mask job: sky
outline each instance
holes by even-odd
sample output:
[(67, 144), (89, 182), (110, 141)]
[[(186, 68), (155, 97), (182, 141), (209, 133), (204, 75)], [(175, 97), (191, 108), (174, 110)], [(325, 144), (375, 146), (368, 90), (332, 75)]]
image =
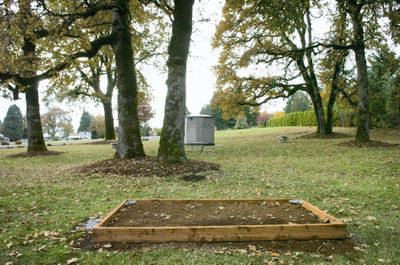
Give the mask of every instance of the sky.
[[(209, 103), (213, 94), (216, 82), (216, 78), (212, 69), (218, 62), (219, 52), (211, 48), (211, 41), (215, 31), (216, 26), (221, 17), (223, 2), (222, 0), (216, 0), (212, 1), (195, 1), (193, 18), (194, 22), (190, 52), (190, 56), (188, 60), (187, 75), (187, 107), (192, 115), (198, 114), (203, 106)], [(162, 73), (154, 69), (146, 68), (144, 73), (151, 87), (153, 98), (151, 105), (154, 111), (155, 115), (149, 122), (151, 127), (156, 128), (161, 128), (164, 114), (164, 108), (167, 89), (165, 82), (167, 78), (167, 73)], [(52, 103), (65, 110), (70, 112), (75, 132), (79, 126), (80, 117), (84, 109), (94, 115), (103, 114), (102, 106), (90, 100), (86, 100), (86, 102), (69, 104), (64, 102), (60, 103), (56, 102)], [(17, 104), (24, 116), (26, 111), (24, 94), (20, 94), (21, 100), (14, 101), (0, 97), (0, 119), (2, 122), (10, 105)], [(283, 100), (277, 100), (262, 107), (262, 109), (271, 112), (282, 110), (285, 104)], [(42, 114), (46, 113), (47, 108), (42, 100), (45, 87), (49, 84), (46, 82), (41, 82), (40, 87), (41, 109)], [(208, 14), (209, 21), (205, 22), (197, 22), (202, 18), (200, 14)], [(114, 95), (114, 118), (117, 119), (116, 105), (116, 95)]]

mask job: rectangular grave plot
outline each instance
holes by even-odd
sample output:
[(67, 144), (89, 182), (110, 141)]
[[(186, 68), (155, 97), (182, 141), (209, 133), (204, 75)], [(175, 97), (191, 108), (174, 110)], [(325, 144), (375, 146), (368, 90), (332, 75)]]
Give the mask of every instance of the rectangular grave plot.
[[(346, 224), (317, 208), (306, 201), (298, 200), (298, 204), (291, 204), (288, 199), (281, 199), (233, 200), (229, 199), (217, 200), (125, 200), (98, 224), (93, 230), (93, 241), (98, 242), (129, 242), (136, 243), (191, 242), (255, 241), (278, 240), (336, 239), (347, 238)], [(224, 215), (220, 216), (224, 211), (229, 213)], [(235, 213), (234, 209), (241, 210)], [(292, 216), (297, 214), (300, 218)]]

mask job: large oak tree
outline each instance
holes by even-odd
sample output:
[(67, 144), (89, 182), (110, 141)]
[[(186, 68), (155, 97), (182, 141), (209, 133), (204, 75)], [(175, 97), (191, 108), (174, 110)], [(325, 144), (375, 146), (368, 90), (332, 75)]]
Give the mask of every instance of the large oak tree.
[[(318, 125), (317, 130), (321, 135), (330, 134), (332, 122), (325, 119), (321, 92), (323, 88), (318, 76), (318, 70), (321, 66), (321, 59), (325, 50), (324, 45), (319, 42), (319, 38), (313, 30), (315, 21), (313, 17), (321, 15), (322, 9), (315, 1), (304, 1), (300, 0), (292, 1), (233, 0), (227, 1), (224, 7), (223, 19), (218, 26), (214, 41), (214, 47), (222, 48), (219, 64), (216, 69), (217, 75), (217, 87), (221, 95), (225, 95), (222, 106), (228, 106), (232, 104), (250, 105), (257, 106), (275, 98), (287, 98), (300, 90), (305, 91), (309, 96), (312, 102)], [(332, 56), (339, 66), (343, 64), (345, 56)], [(337, 67), (337, 76), (343, 67)], [(334, 104), (333, 100), (330, 104)]]

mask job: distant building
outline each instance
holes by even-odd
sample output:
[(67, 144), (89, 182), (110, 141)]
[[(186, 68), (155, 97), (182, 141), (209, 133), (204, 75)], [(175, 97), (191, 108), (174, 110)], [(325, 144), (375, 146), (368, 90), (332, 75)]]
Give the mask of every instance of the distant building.
[(72, 133), (69, 135), (68, 140), (91, 140), (92, 138), (92, 134), (91, 132), (83, 131), (85, 132)]

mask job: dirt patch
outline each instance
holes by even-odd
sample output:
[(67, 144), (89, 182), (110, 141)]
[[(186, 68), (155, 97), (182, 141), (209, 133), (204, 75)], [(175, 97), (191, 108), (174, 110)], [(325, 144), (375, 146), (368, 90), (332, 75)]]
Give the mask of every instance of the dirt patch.
[(25, 152), (9, 155), (5, 157), (12, 158), (22, 158), (31, 157), (44, 156), (48, 156), (59, 155), (65, 152), (51, 151), (41, 151), (39, 152)]
[(110, 159), (101, 161), (87, 165), (81, 166), (74, 169), (74, 172), (79, 173), (90, 174), (99, 173), (101, 174), (116, 175), (138, 177), (163, 177), (171, 175), (176, 175), (188, 173), (196, 173), (214, 170), (219, 170), (220, 166), (217, 164), (201, 161), (190, 160), (185, 163), (179, 163), (177, 164), (160, 161), (155, 157), (147, 157), (140, 159)]
[(150, 201), (137, 201), (136, 203), (124, 207), (108, 222), (106, 226), (115, 227), (147, 227), (170, 226), (200, 226), (223, 225), (251, 225), (274, 224), (286, 224), (293, 223), (302, 224), (323, 223), (324, 221), (305, 209), (301, 205), (296, 204), (273, 202), (231, 202), (209, 201), (205, 202), (193, 201)]
[(399, 147), (400, 145), (398, 144), (387, 143), (379, 141), (357, 142), (359, 141), (352, 141), (344, 142), (339, 144), (339, 145), (349, 147), (365, 147), (382, 148)]
[(306, 134), (296, 137), (296, 139), (334, 139), (351, 138), (355, 136), (348, 134), (335, 132), (329, 135), (321, 135), (318, 133), (314, 133)]

